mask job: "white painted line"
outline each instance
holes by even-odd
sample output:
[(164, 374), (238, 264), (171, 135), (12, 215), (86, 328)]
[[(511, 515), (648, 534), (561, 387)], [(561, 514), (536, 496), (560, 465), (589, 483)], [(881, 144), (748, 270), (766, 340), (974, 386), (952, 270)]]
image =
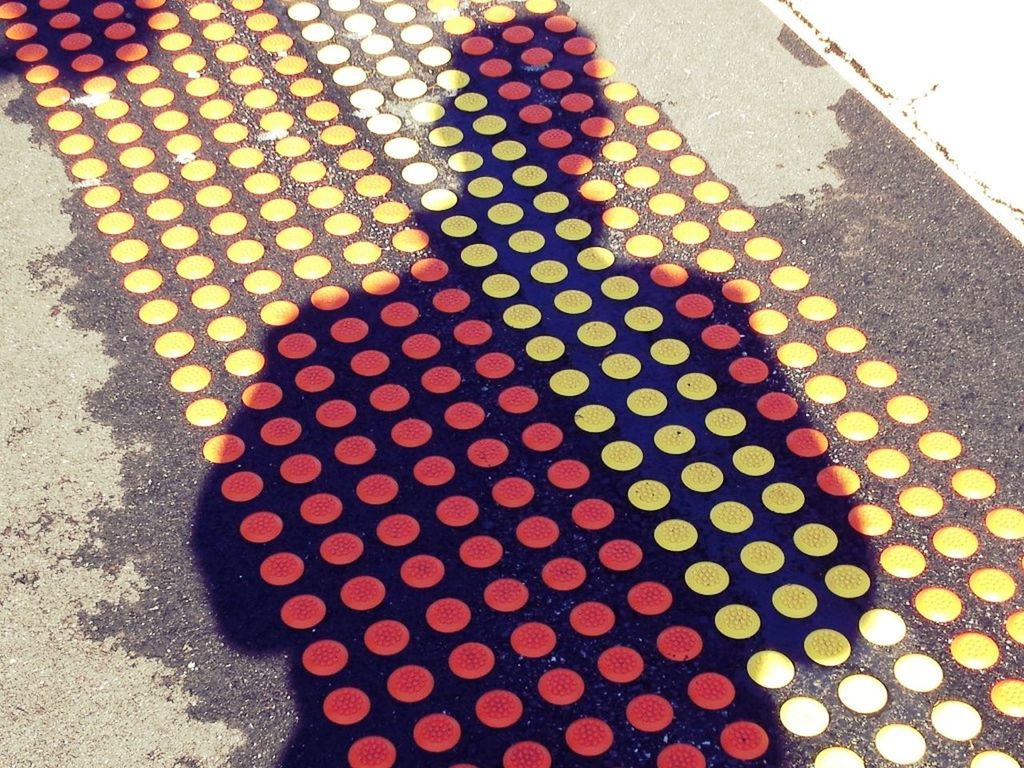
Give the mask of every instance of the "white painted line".
[(1024, 7), (987, 0), (965, 9), (961, 4), (906, 2), (825, 3), (818, 0), (761, 0), (763, 4), (820, 56), (1019, 241), (1024, 245), (1024, 152), (1020, 140), (1024, 112), (1015, 96), (1012, 81), (1023, 65), (1019, 43), (1006, 38), (1024, 26)]

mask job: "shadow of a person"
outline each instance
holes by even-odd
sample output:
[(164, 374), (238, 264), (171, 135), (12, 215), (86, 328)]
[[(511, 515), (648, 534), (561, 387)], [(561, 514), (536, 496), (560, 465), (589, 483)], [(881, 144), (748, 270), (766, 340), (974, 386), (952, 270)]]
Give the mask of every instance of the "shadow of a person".
[[(728, 233), (672, 239), (685, 200), (698, 223), (719, 210), (690, 193), (697, 178), (622, 161), (644, 136), (600, 90), (600, 67), (584, 34), (563, 16), (478, 27), (449, 66), (471, 76), (471, 86), (446, 102), (434, 135), (463, 190), (454, 207), (421, 205), (414, 218), (430, 243), (411, 263), (388, 251), (372, 266), (352, 267), (348, 287), (322, 288), (291, 324), (270, 334), (264, 352), (270, 362), (229, 431), (248, 446), (241, 460), (212, 470), (198, 510), (194, 542), (222, 628), (231, 641), (252, 652), (287, 653), (300, 721), (282, 765), (391, 765), (526, 766), (588, 764), (593, 754), (609, 765), (779, 764), (786, 753), (770, 699), (746, 672), (750, 656), (767, 649), (802, 664), (807, 637), (817, 631), (825, 649), (850, 638), (870, 596), (860, 543), (837, 535), (853, 502), (821, 490), (816, 479), (832, 465), (762, 340), (750, 332), (750, 285), (724, 283), (693, 265), (698, 251), (741, 248), (746, 236)], [(848, 570), (851, 594), (826, 590), (822, 577), (837, 565)], [(379, 161), (398, 201), (417, 200), (416, 189)], [(610, 183), (579, 191), (581, 176), (596, 165)], [(655, 238), (670, 245), (659, 259), (631, 257)], [(632, 211), (642, 209), (650, 241), (632, 240)], [(757, 656), (787, 679), (785, 658)], [(659, 199), (651, 201), (647, 179), (664, 175)], [(604, 191), (616, 195), (617, 208), (603, 211)]]

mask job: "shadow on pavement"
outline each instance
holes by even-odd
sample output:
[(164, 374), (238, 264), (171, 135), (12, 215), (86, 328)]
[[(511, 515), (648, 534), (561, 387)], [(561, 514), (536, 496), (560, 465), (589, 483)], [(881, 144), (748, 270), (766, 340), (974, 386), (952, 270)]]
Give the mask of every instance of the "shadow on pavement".
[[(842, 531), (852, 501), (824, 494), (815, 481), (830, 459), (797, 457), (785, 446), (796, 429), (809, 428), (769, 350), (749, 329), (747, 306), (723, 298), (723, 284), (691, 267), (684, 283), (678, 270), (620, 257), (604, 270), (577, 266), (581, 246), (556, 234), (557, 216), (535, 210), (536, 189), (518, 184), (513, 171), (523, 162), (546, 170), (546, 189), (577, 199), (578, 178), (559, 169), (565, 150), (538, 146), (537, 134), (556, 126), (573, 133), (571, 151), (600, 164), (602, 141), (579, 133), (580, 119), (619, 116), (581, 69), (588, 59), (561, 52), (564, 36), (537, 24), (525, 29), (531, 46), (557, 51), (551, 64), (527, 67), (497, 27), (476, 31), (513, 65), (506, 76), (477, 78), (481, 57), (460, 53), (450, 67), (474, 73), (472, 90), (485, 96), (489, 111), (509, 121), (507, 131), (491, 138), (474, 130), (475, 115), (446, 102), (443, 123), (463, 133), (458, 151), (476, 151), (484, 160), (473, 176), (497, 179), (504, 192), (496, 200), (464, 193), (452, 211), (416, 210), (414, 225), (429, 234), (430, 246), (410, 260), (386, 249), (382, 262), (352, 271), (346, 288), (302, 308), (297, 321), (270, 334), (264, 351), (268, 364), (244, 411), (226, 429), (248, 446), (242, 460), (211, 470), (196, 516), (194, 545), (226, 638), (249, 653), (287, 653), (300, 722), (281, 766), (339, 766), (359, 738), (382, 735), (396, 748), (400, 766), (499, 765), (513, 743), (536, 740), (550, 749), (555, 765), (593, 764), (567, 747), (566, 728), (582, 716), (606, 720), (615, 737), (601, 765), (648, 765), (668, 744), (695, 744), (712, 766), (734, 765), (746, 745), (756, 750), (757, 732), (729, 730), (729, 757), (720, 738), (729, 723), (751, 721), (765, 727), (771, 746), (763, 757), (742, 764), (785, 765), (786, 753), (773, 702), (746, 674), (747, 659), (756, 651), (773, 648), (805, 666), (804, 637), (814, 629), (831, 628), (854, 641), (857, 621), (872, 595), (845, 600), (824, 589), (823, 574), (839, 562), (871, 570), (860, 543), (844, 536), (833, 554), (810, 558), (794, 546), (793, 533), (811, 521)], [(559, 706), (542, 700), (537, 683), (548, 670), (568, 668), (579, 674), (587, 691), (577, 704)], [(633, 648), (643, 659), (644, 673), (634, 682), (614, 683), (598, 672), (598, 657), (612, 645)], [(715, 627), (716, 613), (727, 604), (747, 605), (760, 616), (760, 630), (749, 640), (726, 640)], [(801, 584), (816, 594), (817, 608), (808, 619), (785, 619), (771, 604), (776, 587)], [(678, 246), (668, 234), (676, 218), (651, 222), (673, 253), (664, 263), (687, 265), (708, 244), (739, 251), (743, 236), (718, 235), (703, 246)], [(718, 563), (728, 571), (728, 590), (703, 596), (684, 585), (683, 572), (700, 561)], [(566, 111), (538, 79), (557, 67), (573, 73), (572, 91), (594, 102), (584, 113)], [(691, 627), (703, 640), (700, 654), (683, 662), (659, 653), (659, 636), (669, 627)], [(757, 540), (776, 544), (787, 563), (772, 574), (756, 575), (741, 564), (740, 549)], [(582, 211), (575, 201), (567, 214), (588, 221), (595, 231), (587, 241), (622, 255), (624, 234), (604, 227), (597, 203)], [(767, 511), (761, 494), (774, 482), (792, 483), (807, 495), (799, 515)], [(690, 522), (698, 538), (685, 552), (662, 549), (652, 537), (657, 523), (672, 519)], [(725, 484), (705, 494), (682, 486), (679, 474), (692, 462), (709, 462), (724, 471)], [(660, 481), (671, 491), (672, 502), (656, 511), (638, 511), (628, 489), (642, 478)], [(765, 446), (774, 457), (774, 468), (764, 476), (745, 475), (733, 467), (733, 452), (745, 445)], [(544, 623), (558, 639), (553, 651), (527, 659), (509, 643), (516, 628), (528, 623), (541, 646)], [(639, 467), (617, 471), (603, 465), (602, 448), (613, 441), (630, 441), (644, 451)], [(747, 428), (732, 438), (710, 433), (705, 417), (717, 407), (742, 413)], [(670, 726), (658, 728), (658, 701), (629, 709), (652, 730), (634, 729), (626, 719), (629, 702), (642, 694), (659, 694), (675, 709)], [(514, 299), (495, 298), (481, 286), (493, 248), (496, 270), (519, 281)], [(667, 407), (656, 416), (637, 415), (626, 404), (631, 392), (642, 387), (667, 395)], [(586, 373), (590, 388), (575, 398), (552, 393), (551, 375), (566, 368)], [(596, 402), (613, 409), (616, 423), (602, 433), (586, 433), (578, 407)], [(522, 352), (528, 338), (554, 336), (566, 346), (559, 359), (544, 363)], [(637, 378), (612, 378), (601, 370), (610, 353), (631, 355), (643, 365)], [(614, 327), (615, 342), (603, 348), (578, 341), (579, 326), (595, 320)], [(514, 330), (503, 319), (511, 304), (532, 304), (543, 317), (529, 330)], [(515, 227), (491, 222), (487, 213), (498, 199), (528, 212)], [(495, 159), (494, 144), (512, 136), (531, 147), (521, 163)], [(515, 251), (508, 237), (522, 227), (542, 234), (545, 246), (537, 253)], [(580, 290), (594, 301), (581, 315), (554, 308), (555, 295)], [(661, 638), (668, 656), (691, 656), (693, 635), (678, 630)], [(362, 741), (349, 758), (353, 765), (381, 765), (382, 743)], [(744, 528), (742, 505), (753, 512), (749, 528), (730, 534), (710, 522), (710, 510), (723, 501), (734, 503), (718, 524)], [(530, 268), (542, 259), (567, 267), (564, 282), (541, 283)], [(711, 325), (740, 329), (734, 346), (719, 350), (705, 344)], [(465, 239), (444, 232), (451, 215), (471, 216), (479, 228)], [(484, 699), (483, 716), (494, 723), (515, 719), (517, 697), (523, 716), (506, 728), (487, 727), (478, 718), (480, 696), (496, 689), (515, 694)], [(703, 671), (724, 675), (736, 689), (734, 702), (719, 678), (702, 678), (709, 688), (688, 696), (690, 680)], [(553, 109), (550, 124), (528, 124), (519, 109), (529, 102)], [(575, 747), (598, 749), (605, 732), (593, 722), (591, 731), (573, 730)], [(573, 613), (585, 603), (602, 603), (614, 613), (614, 627), (596, 636), (601, 609)], [(715, 208), (693, 200), (685, 180), (677, 180), (694, 218), (714, 219)], [(691, 750), (666, 750), (665, 766), (700, 765)], [(396, 169), (378, 170), (397, 182), (391, 197), (418, 200)], [(316, 625), (301, 631), (281, 623), (282, 604), (298, 598), (288, 620)], [(528, 82), (531, 98), (511, 101), (503, 84)], [(564, 675), (547, 695), (571, 697), (576, 677)], [(707, 379), (679, 379), (701, 373), (718, 384), (711, 399), (698, 399)], [(461, 631), (435, 631), (448, 620), (457, 626), (464, 607), (472, 618)], [(714, 592), (721, 573), (712, 568), (696, 578)], [(380, 276), (360, 279), (382, 267), (401, 276), (397, 286)], [(636, 409), (658, 409), (658, 396), (646, 391)], [(627, 319), (625, 311), (636, 305), (658, 310)], [(533, 349), (542, 358), (560, 345), (550, 341)], [(500, 295), (514, 280), (484, 286)]]

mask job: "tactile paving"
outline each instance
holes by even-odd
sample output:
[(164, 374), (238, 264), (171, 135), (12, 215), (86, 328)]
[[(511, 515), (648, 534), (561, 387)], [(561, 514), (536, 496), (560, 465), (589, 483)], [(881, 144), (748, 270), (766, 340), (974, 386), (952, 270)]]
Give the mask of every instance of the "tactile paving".
[(672, 768), (749, 764), (844, 768), (889, 764), (1019, 768), (1024, 618), (1019, 591), (1024, 515), (900, 379), (788, 254), (784, 239), (763, 232), (658, 110), (639, 95), (555, 0), (387, 2), (106, 2), (80, 10), (64, 0), (0, 4), (5, 33), (108, 256), (123, 267), (123, 284), (212, 467), (197, 523), (197, 545), (225, 631), (252, 647), (289, 652), (299, 669), (293, 692), (303, 719), (293, 747), (311, 764), (460, 766), (643, 765)]

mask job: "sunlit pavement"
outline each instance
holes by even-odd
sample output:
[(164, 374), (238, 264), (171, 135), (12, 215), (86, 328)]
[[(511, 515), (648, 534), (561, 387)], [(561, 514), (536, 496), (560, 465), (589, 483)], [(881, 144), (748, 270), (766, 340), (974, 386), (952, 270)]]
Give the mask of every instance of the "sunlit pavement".
[(552, 0), (509, 3), (163, 3), (0, 5), (11, 73), (4, 159), (8, 192), (5, 374), (8, 389), (5, 559), (13, 565), (3, 598), (5, 765), (523, 766), (1018, 766), (1024, 698), (1019, 432), (1019, 245), (981, 209), (758, 4), (579, 4), (572, 14)]

